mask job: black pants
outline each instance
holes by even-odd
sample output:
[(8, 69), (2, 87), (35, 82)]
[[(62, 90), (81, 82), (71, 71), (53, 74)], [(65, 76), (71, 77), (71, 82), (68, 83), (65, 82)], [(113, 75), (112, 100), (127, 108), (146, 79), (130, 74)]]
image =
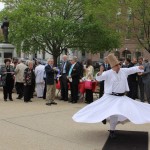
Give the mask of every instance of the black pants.
[(25, 86), (24, 87), (24, 101), (27, 102), (31, 100), (33, 92), (32, 89), (33, 91), (33, 85), (27, 85)]
[(144, 96), (144, 84), (142, 80), (141, 80), (139, 81), (138, 82), (139, 90), (140, 94), (140, 98), (141, 102), (144, 102), (145, 101)]
[(128, 92), (127, 96), (135, 100), (137, 98), (138, 92), (138, 85), (136, 81), (132, 82), (131, 80), (129, 83), (129, 87), (130, 91)]
[(61, 98), (65, 100), (68, 100), (68, 83), (67, 74), (63, 74), (60, 79), (61, 91)]
[(16, 82), (16, 85), (15, 85), (17, 92), (19, 98), (22, 98), (24, 94), (24, 83)]
[(104, 81), (102, 81), (101, 80), (100, 85), (99, 98), (101, 98), (103, 96), (104, 92)]
[(10, 101), (12, 98), (12, 90), (13, 88), (11, 86), (7, 85), (5, 86), (3, 86), (3, 91), (4, 99), (7, 99), (9, 96)]
[(9, 96), (10, 101), (12, 98), (12, 91), (14, 87), (14, 80), (10, 77), (7, 76), (6, 81), (5, 87), (4, 85), (3, 87), (3, 91), (4, 99), (7, 99)]
[(70, 83), (71, 95), (71, 101), (73, 102), (77, 102), (78, 98), (78, 82), (72, 82)]
[(46, 99), (47, 85), (46, 84), (46, 78), (44, 78), (45, 83), (43, 95), (43, 99)]
[(86, 94), (85, 101), (88, 103), (92, 103), (93, 101), (93, 91), (89, 89), (86, 89)]

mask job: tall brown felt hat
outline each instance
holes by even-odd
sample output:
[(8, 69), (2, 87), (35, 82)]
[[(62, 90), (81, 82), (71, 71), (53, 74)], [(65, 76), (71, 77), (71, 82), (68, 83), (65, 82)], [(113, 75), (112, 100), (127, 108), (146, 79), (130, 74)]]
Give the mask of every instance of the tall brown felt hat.
[(116, 57), (113, 53), (112, 53), (108, 55), (107, 58), (108, 61), (112, 69), (113, 66), (114, 68), (114, 66), (119, 64), (120, 63)]

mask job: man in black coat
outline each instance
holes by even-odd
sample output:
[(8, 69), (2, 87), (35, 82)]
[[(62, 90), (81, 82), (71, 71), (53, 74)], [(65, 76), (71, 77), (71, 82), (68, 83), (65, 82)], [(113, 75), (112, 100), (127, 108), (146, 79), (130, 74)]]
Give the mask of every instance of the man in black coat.
[[(138, 73), (138, 81), (139, 93), (140, 97), (138, 98), (142, 101), (140, 102), (144, 102), (145, 101), (144, 96), (144, 85), (141, 73)], [(143, 59), (144, 58), (140, 57), (138, 59), (138, 64), (136, 65), (140, 66), (144, 66)]]
[[(132, 74), (128, 76), (128, 83), (130, 91), (127, 93), (127, 96), (135, 100), (137, 98), (138, 92), (138, 88), (137, 77), (137, 73), (133, 74)], [(137, 60), (138, 59), (134, 58), (133, 57), (132, 62), (129, 63), (128, 68), (135, 66), (137, 64)]]
[(58, 69), (55, 67), (54, 66), (54, 61), (51, 57), (51, 59), (48, 59), (48, 64), (45, 68), (46, 77), (47, 91), (47, 97), (46, 95), (48, 103), (45, 104), (50, 106), (52, 104), (56, 105), (57, 103), (53, 100), (55, 100), (56, 84), (56, 74), (58, 73)]
[(78, 87), (80, 76), (80, 67), (78, 63), (77, 62), (77, 57), (75, 56), (70, 60), (72, 65), (71, 66), (69, 71), (68, 76), (67, 78), (69, 79), (71, 92), (71, 100), (68, 102), (77, 103), (78, 95)]
[[(104, 67), (104, 71), (110, 70), (111, 68), (108, 62), (107, 57), (104, 58), (104, 63), (99, 67), (103, 66)], [(99, 98), (101, 98), (103, 96), (104, 92), (104, 81), (102, 81), (101, 80), (100, 85)]]
[(63, 59), (62, 64), (60, 68), (60, 73), (61, 77), (60, 78), (61, 92), (61, 96), (60, 100), (68, 101), (68, 79), (67, 78), (71, 64), (67, 59), (67, 55), (63, 55)]

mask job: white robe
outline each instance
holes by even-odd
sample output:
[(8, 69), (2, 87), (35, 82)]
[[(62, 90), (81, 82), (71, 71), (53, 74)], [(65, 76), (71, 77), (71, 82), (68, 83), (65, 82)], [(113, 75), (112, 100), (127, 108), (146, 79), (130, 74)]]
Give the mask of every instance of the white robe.
[(119, 72), (117, 73), (112, 70), (107, 71), (102, 73), (102, 75), (98, 76), (95, 78), (99, 81), (105, 80), (104, 85), (105, 89), (104, 92), (105, 94), (99, 99), (89, 105), (85, 106), (84, 108), (79, 111), (72, 117), (74, 121), (78, 122), (89, 123), (96, 123), (100, 122), (105, 119), (109, 120), (111, 115), (117, 115), (118, 117), (118, 122), (122, 122), (122, 123), (129, 120), (130, 121), (135, 124), (141, 124), (150, 122), (150, 105), (148, 104), (136, 101), (126, 96), (117, 96), (111, 95), (112, 92), (119, 93), (123, 93), (129, 90), (128, 84), (127, 81), (127, 76), (134, 73), (139, 72), (143, 72), (137, 68), (139, 67), (133, 67), (129, 68), (121, 68)]
[(38, 65), (35, 69), (36, 83), (36, 89), (37, 97), (43, 97), (44, 87), (45, 86), (43, 78), (44, 78), (44, 76), (45, 66), (43, 65)]

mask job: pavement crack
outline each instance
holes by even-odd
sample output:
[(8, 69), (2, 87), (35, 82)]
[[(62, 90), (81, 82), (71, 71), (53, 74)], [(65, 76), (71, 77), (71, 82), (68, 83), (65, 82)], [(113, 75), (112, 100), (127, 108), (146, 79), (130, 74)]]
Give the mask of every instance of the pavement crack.
[(36, 132), (40, 133), (41, 134), (42, 134), (53, 137), (58, 139), (58, 138), (62, 140), (76, 144), (82, 144), (80, 143), (79, 143), (72, 141), (68, 139), (67, 139), (57, 136), (47, 133), (43, 131), (37, 130), (26, 126), (22, 125), (9, 121), (5, 119), (1, 119), (1, 120), (10, 124), (12, 124), (19, 127), (30, 130)]
[[(15, 117), (10, 117), (5, 119), (14, 119), (26, 117), (32, 117), (41, 115), (50, 114), (63, 112), (67, 111), (65, 112), (70, 111), (70, 109), (61, 111), (48, 112), (40, 113), (27, 115), (23, 115)], [(4, 120), (2, 119), (0, 119), (0, 120)]]

